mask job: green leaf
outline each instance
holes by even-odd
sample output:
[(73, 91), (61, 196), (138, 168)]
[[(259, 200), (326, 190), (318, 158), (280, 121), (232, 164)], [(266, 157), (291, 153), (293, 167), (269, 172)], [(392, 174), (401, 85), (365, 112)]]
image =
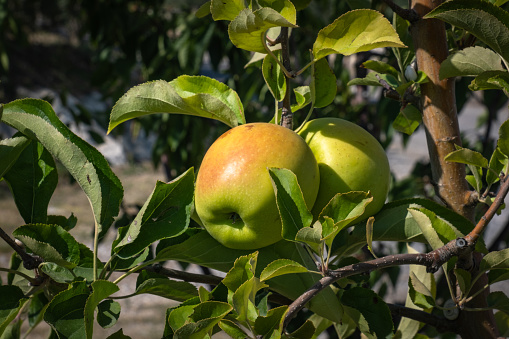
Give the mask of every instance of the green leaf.
[(361, 9), (345, 13), (328, 26), (319, 31), (318, 36), (313, 46), (313, 54), (315, 59), (320, 59), (330, 54), (339, 53), (337, 54), (349, 55), (360, 52), (382, 47), (406, 47), (400, 40), (395, 30), (386, 18), (380, 13), (376, 11), (367, 9)]
[(486, 178), (487, 185), (491, 185), (499, 181), (500, 178), (499, 173), (506, 173), (509, 165), (509, 160), (507, 156), (502, 153), (498, 147), (494, 151), (490, 159), (489, 164), (489, 168), (492, 170), (487, 171)]
[(459, 51), (451, 55), (441, 63), (439, 74), (441, 80), (447, 78), (459, 76), (477, 76), (486, 71), (503, 70), (500, 56), (491, 50), (478, 46), (473, 47), (469, 47)]
[(29, 139), (22, 135), (15, 135), (14, 137), (0, 140), (0, 179), (4, 177), (5, 173), (7, 173), (11, 167), (15, 164), (23, 150), (30, 144), (30, 139)]
[(333, 102), (334, 98), (336, 97), (337, 91), (336, 77), (334, 73), (331, 69), (326, 58), (322, 58), (315, 63), (313, 68), (313, 72), (311, 86), (311, 91), (314, 91), (315, 95), (314, 100), (314, 107), (321, 108), (326, 106)]
[(69, 283), (75, 280), (75, 276), (72, 271), (72, 270), (56, 264), (52, 262), (44, 262), (39, 265), (39, 269), (53, 280), (58, 283)]
[(506, 60), (509, 60), (509, 13), (498, 7), (486, 1), (478, 0), (455, 0), (445, 2), (426, 15), (425, 18), (436, 18), (468, 31), (481, 40)]
[(93, 330), (95, 310), (100, 303), (102, 301), (109, 296), (119, 291), (119, 287), (112, 282), (104, 280), (96, 280), (91, 283), (92, 292), (89, 296), (86, 302), (84, 310), (84, 316), (86, 327), (86, 335), (87, 339), (91, 339), (93, 336)]
[(242, 10), (239, 14), (230, 24), (228, 28), (228, 32), (230, 39), (235, 46), (239, 48), (254, 52), (266, 53), (265, 35), (267, 30), (273, 27), (296, 27), (295, 22), (291, 22), (275, 10), (271, 8), (262, 8), (253, 12), (249, 9)]
[(237, 15), (245, 8), (244, 0), (212, 0), (210, 4), (210, 12), (212, 13), (212, 17), (215, 21), (220, 20), (226, 20), (230, 21), (234, 20)]
[(105, 232), (111, 225), (114, 217), (118, 214), (120, 203), (123, 197), (123, 189), (121, 183), (112, 171), (107, 162), (100, 152), (70, 131), (57, 117), (50, 104), (44, 101), (35, 99), (23, 99), (14, 101), (5, 105), (2, 121), (18, 130), (29, 137), (36, 139), (65, 167), (78, 183), (87, 196), (92, 208), (99, 232)]
[(497, 142), (497, 147), (500, 151), (501, 153), (507, 157), (509, 157), (509, 120), (507, 120), (500, 126), (499, 131), (499, 138)]
[(20, 155), (16, 162), (4, 176), (13, 194), (18, 210), (26, 223), (46, 223), (47, 219), (47, 211), (50, 200), (57, 185), (58, 177), (55, 161), (49, 152), (43, 147), (41, 143), (34, 141), (27, 146)]
[(297, 104), (291, 106), (292, 113), (293, 112), (295, 112), (301, 109), (311, 103), (311, 91), (310, 86), (300, 86), (296, 88), (294, 88), (294, 92)]
[(493, 89), (500, 90), (504, 91), (505, 95), (509, 97), (509, 73), (506, 71), (488, 71), (482, 73), (473, 80), (469, 86), (472, 91), (485, 90)]
[(228, 335), (234, 339), (243, 339), (248, 338), (248, 335), (236, 324), (232, 321), (227, 319), (222, 319), (218, 324), (219, 327)]
[[(286, 91), (286, 79), (284, 74), (281, 68), (277, 62), (272, 55), (267, 54), (263, 60), (262, 69), (262, 73), (266, 83), (269, 89), (273, 96), (278, 102), (282, 101), (285, 95)], [(275, 57), (280, 58), (280, 51), (274, 51)]]
[(293, 3), (289, 0), (257, 0), (260, 7), (266, 7), (270, 8), (274, 10), (282, 16), (289, 22), (296, 25), (296, 9)]
[(176, 330), (173, 339), (201, 339), (232, 310), (232, 307), (226, 303), (213, 301), (209, 301), (200, 304), (195, 307), (192, 314), (189, 316), (189, 320), (192, 321), (185, 324)]
[(466, 296), (469, 291), (471, 287), (472, 277), (470, 273), (465, 270), (460, 268), (456, 268), (455, 270), (455, 274), (457, 279), (457, 282), (464, 297), (465, 296)]
[(191, 168), (182, 175), (168, 183), (158, 181), (153, 191), (125, 233), (123, 239), (115, 246), (115, 251), (120, 257), (125, 258), (131, 257), (142, 251), (153, 242), (166, 238), (174, 237), (183, 233), (189, 225), (191, 212), (193, 205), (194, 177), (194, 170)]
[(314, 332), (317, 330), (311, 320), (307, 319), (302, 326), (301, 325), (298, 329), (291, 333), (289, 337), (293, 339), (311, 339), (316, 338), (316, 337), (320, 332), (317, 334)]
[(232, 268), (228, 272), (222, 282), (229, 290), (234, 292), (244, 283), (251, 279), (255, 274), (256, 266), (257, 262), (258, 252), (255, 252), (248, 255), (241, 256), (236, 259)]
[(36, 224), (31, 224), (18, 227), (13, 233), (13, 236), (23, 242), (32, 252), (41, 257), (46, 261), (53, 262), (61, 266), (68, 268), (73, 268), (78, 264), (80, 257), (80, 251), (79, 244), (70, 233), (66, 231), (60, 226), (56, 225)]
[(245, 122), (243, 107), (238, 94), (226, 85), (216, 80), (203, 76), (193, 76), (183, 75), (169, 82), (160, 80), (146, 83), (132, 88), (117, 101), (111, 112), (108, 133), (121, 123), (131, 119), (150, 114), (161, 113), (185, 114), (219, 120), (232, 128)]
[[(230, 249), (223, 246), (211, 237), (204, 229), (182, 243), (159, 250), (156, 256), (155, 261), (175, 260), (197, 264), (225, 272), (230, 270), (235, 260), (241, 256), (251, 254), (251, 251)], [(293, 242), (281, 241), (260, 249), (257, 262), (257, 275), (271, 262), (278, 259), (290, 259), (298, 262), (309, 268), (316, 268), (315, 264), (301, 246)], [(303, 273), (296, 275), (285, 275), (276, 277), (267, 281), (270, 289), (291, 299), (295, 299), (317, 281), (317, 277), (310, 273)], [(325, 289), (310, 302), (309, 309), (325, 318), (340, 322), (341, 306), (331, 289)]]
[(281, 306), (276, 308), (271, 309), (266, 316), (261, 316), (256, 319), (254, 326), (255, 333), (266, 338), (273, 338), (274, 331), (280, 335), (282, 330), (282, 325), (284, 318), (283, 318), (289, 306)]
[(85, 308), (90, 292), (88, 287), (85, 282), (77, 282), (70, 285), (68, 289), (56, 295), (50, 302), (44, 314), (44, 319), (54, 330), (58, 335), (59, 338), (86, 338), (86, 327), (84, 316)]
[(211, 14), (211, 4), (212, 0), (209, 0), (199, 7), (197, 11), (195, 12), (195, 16), (198, 18), (203, 18), (207, 16), (209, 14)]
[(375, 335), (379, 338), (384, 338), (391, 334), (393, 329), (393, 323), (390, 311), (387, 305), (380, 296), (377, 295), (374, 291), (359, 287), (355, 287), (344, 291), (341, 300), (343, 304), (359, 311), (366, 320), (369, 327), (369, 333)]
[(320, 248), (322, 244), (322, 228), (321, 224), (318, 220), (312, 227), (305, 227), (299, 230), (296, 235), (295, 238), (296, 241), (305, 243), (309, 245), (316, 253), (320, 253)]
[(509, 297), (504, 293), (500, 291), (496, 291), (498, 292), (493, 292), (488, 295), (487, 299), (488, 307), (500, 310), (507, 314), (509, 314)]
[(411, 272), (409, 278), (408, 284), (409, 288), (409, 295), (411, 300), (413, 304), (423, 309), (429, 309), (434, 307), (435, 303), (434, 296), (426, 285), (416, 276), (414, 272)]
[(10, 285), (1, 285), (0, 288), (0, 336), (3, 334), (7, 327), (14, 319), (18, 314), (25, 303), (29, 299), (25, 299), (22, 290), (18, 286)]
[(292, 0), (292, 2), (294, 5), (297, 11), (299, 11), (305, 9), (311, 2), (311, 0)]
[(384, 80), (390, 85), (393, 87), (397, 87), (399, 83), (398, 82), (392, 75), (386, 74), (379, 74), (375, 72), (369, 72), (366, 76), (365, 78), (355, 78), (351, 80), (346, 84), (349, 86), (355, 85), (372, 86), (376, 86), (381, 87), (382, 85), (377, 77), (377, 74), (380, 78), (380, 79)]
[(374, 253), (372, 245), (373, 239), (373, 225), (375, 220), (374, 217), (369, 217), (366, 223), (366, 231), (367, 245), (368, 249), (375, 258), (377, 258), (376, 254)]
[(313, 218), (306, 205), (303, 194), (298, 183), (297, 178), (294, 173), (287, 169), (269, 168), (269, 172), (276, 197), (277, 205), (282, 222), (282, 235), (285, 240), (295, 241), (295, 236), (300, 229), (310, 226)]
[(268, 280), (277, 276), (286, 274), (297, 273), (308, 272), (307, 268), (306, 268), (299, 263), (289, 259), (279, 259), (274, 261), (264, 268), (260, 275), (260, 280), (263, 281)]
[(418, 108), (408, 103), (399, 113), (395, 120), (394, 120), (392, 125), (394, 129), (405, 134), (410, 135), (416, 130), (422, 121), (422, 115)]
[(115, 301), (111, 300), (102, 300), (97, 307), (97, 321), (99, 325), (103, 328), (109, 328), (115, 325), (120, 315), (121, 307), (119, 303)]
[(388, 74), (392, 76), (397, 79), (399, 76), (399, 72), (392, 66), (384, 62), (376, 60), (368, 60), (361, 64), (361, 66), (365, 68), (372, 70), (378, 73), (384, 74)]
[(135, 294), (137, 295), (142, 294), (150, 294), (160, 296), (169, 299), (179, 301), (184, 301), (193, 297), (198, 296), (198, 292), (195, 286), (187, 282), (171, 280), (166, 278), (150, 278), (145, 280), (138, 286), (137, 286)]
[[(351, 191), (353, 192), (341, 193), (336, 194), (323, 209), (320, 214), (318, 219), (322, 222), (322, 238), (331, 243), (337, 233), (347, 226), (350, 225), (357, 220), (357, 218), (363, 214), (367, 205), (373, 200), (371, 193), (359, 191)], [(325, 216), (331, 218), (333, 223), (333, 228), (326, 228), (324, 221)]]
[(248, 321), (251, 322), (255, 320), (257, 316), (256, 309), (254, 305), (256, 293), (261, 289), (268, 286), (259, 281), (256, 277), (253, 276), (248, 280), (243, 283), (233, 294), (229, 303), (233, 306), (235, 311), (237, 315), (236, 319), (242, 322)]
[(451, 162), (461, 163), (478, 167), (488, 168), (488, 161), (481, 153), (465, 148), (457, 147), (457, 150), (450, 153), (445, 156), (444, 160)]
[(509, 269), (509, 249), (505, 249), (500, 251), (493, 251), (484, 256), (481, 261), (480, 266), (480, 271), (484, 271), (496, 269)]

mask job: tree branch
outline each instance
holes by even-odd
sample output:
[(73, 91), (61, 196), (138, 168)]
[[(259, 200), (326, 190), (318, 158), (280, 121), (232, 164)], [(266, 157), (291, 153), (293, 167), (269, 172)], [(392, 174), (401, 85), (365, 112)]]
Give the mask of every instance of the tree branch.
[[(281, 122), (282, 126), (293, 130), (293, 114), (291, 110), (291, 79), (285, 74), (286, 87), (286, 91), (285, 96), (283, 100)], [(289, 47), (289, 31), (288, 27), (281, 27), (281, 32), (277, 40), (281, 42), (281, 48), (282, 62), (286, 70), (290, 73), (292, 73), (290, 58)]]
[(418, 321), (432, 326), (437, 329), (440, 333), (451, 332), (455, 332), (457, 327), (456, 321), (451, 321), (443, 317), (440, 317), (420, 310), (406, 307), (399, 305), (387, 303), (387, 307), (388, 306), (392, 314)]
[(420, 18), (420, 17), (414, 10), (410, 9), (404, 9), (402, 8), (391, 0), (381, 0), (384, 2), (398, 15), (411, 23), (414, 23), (421, 19)]
[(36, 269), (43, 261), (39, 256), (33, 256), (29, 254), (20, 246), (12, 239), (9, 236), (1, 227), (0, 229), (0, 236), (10, 247), (14, 249), (21, 258), (22, 259), (24, 268), (29, 270)]

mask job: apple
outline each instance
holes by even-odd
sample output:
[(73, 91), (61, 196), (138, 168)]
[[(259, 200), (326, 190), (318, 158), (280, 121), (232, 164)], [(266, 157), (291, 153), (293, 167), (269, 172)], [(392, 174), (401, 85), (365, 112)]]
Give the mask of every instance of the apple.
[(322, 210), (337, 193), (344, 193), (352, 191), (370, 191), (373, 197), (373, 201), (367, 205), (364, 213), (355, 222), (361, 221), (378, 212), (384, 204), (389, 190), (390, 180), (390, 169), (388, 159), (384, 150), (378, 141), (364, 129), (354, 123), (338, 118), (321, 118), (307, 122), (299, 133), (310, 147), (318, 163), (320, 175), (320, 185), (317, 198), (311, 212), (316, 219)]
[(226, 247), (237, 249), (255, 249), (267, 246), (282, 239), (281, 232), (282, 226), (268, 169), (270, 167), (285, 168), (295, 173), (306, 203), (310, 209), (313, 205), (319, 188), (319, 177), (318, 166), (314, 156), (306, 142), (292, 130), (271, 123), (250, 123), (233, 128), (222, 135), (209, 148), (203, 160), (196, 179), (195, 196), (195, 206), (197, 214), (209, 234)]

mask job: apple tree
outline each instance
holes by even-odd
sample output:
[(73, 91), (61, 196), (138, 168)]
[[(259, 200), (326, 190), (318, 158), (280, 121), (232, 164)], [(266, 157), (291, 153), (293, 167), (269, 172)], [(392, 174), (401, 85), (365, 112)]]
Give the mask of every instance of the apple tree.
[[(394, 130), (409, 136), (421, 125), (426, 132), (435, 198), (419, 197), (391, 200), (367, 220), (360, 218), (374, 199), (370, 189), (339, 192), (314, 215), (294, 172), (286, 168), (267, 168), (263, 175), (270, 179), (281, 239), (261, 248), (231, 248), (224, 245), (191, 219), (200, 222), (200, 206), (195, 206), (195, 177), (201, 170), (199, 163), (169, 182), (158, 182), (132, 222), (110, 230), (123, 199), (123, 186), (99, 151), (75, 135), (57, 116), (48, 102), (36, 99), (17, 100), (1, 105), (0, 120), (18, 131), (14, 136), (0, 141), (0, 175), (9, 185), (24, 224), (9, 235), (0, 229), (0, 235), (14, 250), (9, 266), (0, 269), (9, 274), (0, 287), (0, 333), (7, 337), (18, 337), (28, 309), (30, 329), (44, 321), (51, 326), (53, 338), (93, 338), (94, 326), (112, 327), (121, 315), (118, 292), (118, 283), (131, 274), (138, 275), (131, 296), (149, 293), (180, 302), (167, 310), (162, 338), (209, 338), (221, 331), (233, 338), (315, 338), (323, 332), (342, 338), (361, 335), (371, 338), (421, 338), (458, 335), (464, 338), (494, 338), (509, 334), (508, 296), (501, 292), (490, 292), (490, 285), (508, 279), (508, 250), (488, 250), (482, 234), (496, 213), (504, 213), (504, 199), (508, 192), (509, 124), (501, 124), (498, 140), (488, 156), (463, 146), (455, 92), (456, 78), (469, 78), (469, 91), (492, 91), (509, 97), (509, 16), (505, 0), (453, 0), (439, 3), (431, 0), (411, 0), (408, 7), (391, 0), (383, 0), (391, 14), (371, 9), (371, 1), (347, 1), (353, 9), (331, 20), (326, 27), (316, 27), (307, 60), (297, 63), (293, 55), (292, 33), (300, 29), (298, 20), (310, 9), (310, 0), (210, 0), (195, 15), (228, 24), (227, 37), (237, 49), (252, 52), (250, 67), (258, 67), (273, 100), (272, 113), (262, 122), (300, 131), (319, 108), (327, 108), (333, 117), (338, 80), (331, 67), (335, 57), (356, 55), (377, 49), (390, 53), (390, 58), (364, 60), (365, 76), (347, 80), (348, 86), (378, 89), (400, 106), (391, 123)], [(155, 80), (131, 88), (112, 106), (108, 132), (129, 120), (149, 115), (177, 114), (214, 119), (233, 129), (248, 123), (240, 96), (230, 86), (208, 77), (182, 74), (170, 81)], [(57, 184), (56, 161), (66, 168), (87, 195), (95, 222), (91, 248), (77, 241), (71, 233), (77, 218), (47, 214), (49, 202)], [(407, 298), (404, 305), (385, 301), (383, 290), (372, 287), (383, 273), (409, 265)], [(215, 275), (201, 275), (167, 269), (161, 264), (168, 260), (197, 264), (223, 273)], [(109, 230), (116, 232), (109, 258), (98, 258), (98, 243)], [(394, 243), (398, 253), (377, 253), (376, 244)], [(292, 150), (286, 143), (267, 144), (289, 156)], [(109, 338), (129, 338), (120, 329)], [(256, 217), (261, 225), (268, 216), (260, 212)], [(206, 283), (210, 290), (192, 283)], [(239, 215), (229, 215), (234, 224)]]

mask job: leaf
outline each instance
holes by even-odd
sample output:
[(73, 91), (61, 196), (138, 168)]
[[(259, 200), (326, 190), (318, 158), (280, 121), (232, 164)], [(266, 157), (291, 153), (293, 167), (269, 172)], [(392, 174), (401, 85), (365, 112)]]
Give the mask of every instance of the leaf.
[[(263, 60), (262, 69), (262, 73), (266, 83), (269, 89), (273, 96), (278, 102), (282, 101), (285, 95), (286, 91), (286, 79), (284, 74), (281, 68), (277, 62), (272, 55), (267, 54)], [(280, 51), (274, 51), (275, 57), (280, 58)]]
[(68, 268), (73, 268), (78, 264), (80, 257), (80, 251), (79, 244), (70, 233), (66, 231), (60, 226), (56, 225), (36, 224), (31, 224), (18, 227), (12, 235), (24, 243), (32, 252), (41, 257), (46, 261), (53, 262), (61, 266)]
[(85, 282), (77, 282), (70, 285), (68, 289), (56, 295), (49, 303), (44, 315), (44, 319), (53, 329), (57, 333), (59, 338), (86, 338), (86, 333), (84, 315), (86, 302), (90, 294), (90, 291)]
[(499, 181), (500, 178), (499, 173), (506, 173), (509, 164), (508, 157), (502, 153), (498, 147), (495, 149), (489, 162), (489, 168), (492, 170), (487, 171), (486, 178), (487, 185), (491, 185)]
[(236, 324), (233, 321), (225, 319), (222, 319), (218, 324), (219, 327), (228, 335), (234, 339), (243, 339), (248, 338), (248, 335)]
[(374, 291), (359, 287), (355, 287), (344, 291), (341, 300), (343, 304), (359, 311), (368, 323), (369, 327), (369, 333), (374, 334), (379, 338), (384, 338), (391, 334), (393, 329), (393, 323), (390, 311), (387, 305), (380, 296), (377, 295)]
[(276, 308), (271, 309), (266, 316), (261, 316), (256, 319), (254, 326), (254, 330), (256, 334), (265, 338), (273, 338), (274, 331), (280, 335), (285, 314), (288, 309), (288, 306), (281, 306)]
[(465, 296), (467, 295), (471, 287), (471, 283), (472, 277), (470, 273), (463, 269), (459, 268), (455, 268), (455, 273), (458, 285), (464, 297)]
[(439, 74), (440, 80), (447, 78), (459, 76), (477, 76), (486, 71), (503, 70), (501, 63), (501, 59), (499, 55), (489, 49), (478, 46), (473, 47), (469, 47), (459, 51), (451, 55), (441, 63)]
[(255, 252), (248, 255), (241, 256), (236, 259), (232, 268), (228, 272), (222, 282), (229, 290), (235, 292), (243, 284), (252, 278), (255, 274), (256, 266), (257, 262), (258, 252)]
[(494, 89), (499, 90), (503, 90), (505, 94), (509, 97), (509, 73), (506, 71), (488, 71), (482, 73), (473, 80), (469, 86), (469, 89), (473, 91)]
[(416, 276), (414, 272), (411, 272), (409, 278), (408, 284), (409, 288), (409, 295), (413, 304), (423, 309), (428, 309), (433, 308), (435, 304), (434, 296), (426, 285)]
[(4, 176), (13, 194), (15, 202), (21, 215), (26, 223), (46, 223), (47, 219), (47, 211), (50, 200), (57, 185), (58, 177), (55, 161), (49, 152), (43, 147), (41, 143), (35, 141), (28, 144), (9, 171)]
[(97, 321), (99, 325), (103, 328), (109, 328), (115, 325), (120, 315), (121, 307), (119, 303), (115, 301), (111, 300), (102, 300), (97, 307)]
[(445, 2), (426, 15), (425, 18), (436, 18), (468, 31), (481, 40), (506, 60), (509, 60), (509, 13), (498, 7), (486, 1), (476, 0), (455, 0)]
[(500, 126), (499, 131), (499, 138), (497, 142), (497, 148), (501, 153), (507, 157), (509, 157), (509, 120), (507, 120)]
[(193, 322), (188, 322), (176, 330), (173, 339), (201, 339), (232, 310), (232, 306), (226, 303), (214, 301), (209, 301), (207, 302), (201, 303), (194, 308), (193, 312), (188, 318)]
[(457, 150), (450, 153), (445, 156), (444, 160), (451, 162), (461, 163), (478, 167), (488, 168), (488, 161), (481, 153), (465, 148), (457, 147)]
[(123, 238), (116, 246), (114, 250), (120, 257), (125, 258), (131, 257), (139, 253), (152, 243), (161, 239), (174, 237), (183, 233), (189, 225), (191, 212), (193, 205), (194, 179), (194, 170), (191, 168), (182, 175), (168, 183), (158, 181), (153, 191), (123, 236)]
[(230, 21), (234, 20), (237, 15), (245, 8), (244, 0), (212, 0), (210, 6), (210, 12), (212, 13), (212, 17), (215, 21), (222, 20), (226, 20)]
[[(225, 272), (230, 270), (235, 260), (241, 256), (251, 254), (251, 251), (230, 249), (221, 245), (204, 230), (194, 235), (187, 240), (179, 244), (158, 250), (155, 261), (175, 260), (197, 264)], [(271, 262), (278, 259), (290, 259), (298, 262), (310, 269), (316, 265), (297, 243), (285, 241), (281, 241), (260, 249), (257, 262), (257, 275)], [(267, 281), (270, 289), (291, 299), (295, 299), (317, 281), (317, 277), (308, 272), (296, 275), (287, 275), (279, 276)], [(308, 308), (314, 312), (328, 319), (339, 322), (341, 306), (331, 289), (325, 289), (312, 300)]]
[(269, 28), (276, 27), (296, 27), (295, 22), (290, 22), (273, 8), (262, 8), (253, 12), (249, 9), (242, 10), (239, 14), (230, 24), (228, 28), (228, 32), (231, 42), (237, 47), (246, 50), (266, 54), (264, 35)]
[(123, 189), (119, 180), (112, 171), (107, 162), (100, 152), (70, 131), (57, 117), (50, 104), (44, 101), (35, 99), (21, 99), (9, 103), (4, 106), (4, 113), (1, 120), (29, 137), (36, 139), (65, 167), (78, 183), (89, 199), (99, 231), (103, 233), (111, 226), (114, 217), (118, 215), (120, 203), (123, 197)]
[(405, 134), (410, 135), (416, 130), (422, 121), (422, 115), (418, 108), (408, 103), (399, 113), (395, 120), (394, 120), (392, 125), (394, 129)]
[(296, 175), (288, 169), (269, 168), (269, 172), (276, 197), (277, 205), (282, 222), (282, 235), (285, 240), (295, 241), (295, 237), (298, 231), (304, 227), (310, 226), (313, 218), (306, 205), (303, 194), (298, 183)]
[(109, 281), (103, 280), (96, 280), (91, 283), (92, 292), (89, 296), (86, 302), (84, 309), (84, 315), (86, 335), (87, 339), (91, 339), (93, 336), (94, 314), (97, 307), (100, 303), (102, 301), (109, 296), (119, 291), (119, 287), (114, 283)]
[(25, 299), (22, 290), (18, 286), (10, 285), (0, 285), (0, 335), (1, 337), (7, 327), (14, 319), (18, 314), (25, 303), (29, 299)]
[(334, 73), (331, 69), (326, 59), (323, 58), (314, 63), (313, 72), (311, 86), (311, 91), (314, 91), (315, 94), (314, 107), (321, 108), (326, 106), (332, 103), (337, 94), (337, 90), (336, 77)]
[(381, 87), (382, 85), (377, 77), (377, 75), (381, 79), (386, 81), (387, 83), (393, 87), (397, 87), (398, 85), (398, 81), (392, 75), (384, 74), (379, 74), (375, 72), (369, 72), (366, 76), (365, 78), (355, 78), (351, 80), (346, 84), (349, 86), (355, 85), (372, 86), (376, 86)]
[(288, 0), (257, 0), (260, 7), (265, 7), (270, 8), (274, 10), (282, 16), (288, 21), (293, 24), (296, 24), (296, 9), (292, 1)]
[(31, 140), (20, 134), (21, 135), (15, 135), (14, 137), (0, 140), (0, 179), (4, 177), (5, 173), (7, 173), (11, 167), (15, 164), (23, 150), (30, 144)]
[(165, 278), (149, 278), (144, 281), (138, 286), (137, 286), (135, 294), (137, 295), (142, 294), (150, 294), (160, 296), (165, 298), (182, 302), (193, 297), (198, 296), (198, 292), (195, 286), (187, 282), (181, 281), (176, 281)]
[(507, 314), (509, 314), (509, 297), (504, 293), (500, 291), (496, 291), (498, 292), (493, 292), (488, 295), (487, 299), (488, 307), (500, 310)]
[(219, 120), (232, 128), (245, 122), (243, 107), (237, 93), (221, 82), (204, 76), (193, 76), (183, 75), (169, 82), (160, 80), (145, 83), (132, 88), (117, 101), (111, 112), (108, 133), (121, 123), (131, 119), (150, 114), (165, 113), (185, 114)]
[(388, 74), (392, 76), (397, 79), (399, 76), (399, 72), (392, 66), (384, 62), (376, 60), (367, 60), (361, 64), (361, 67), (372, 70), (378, 73), (384, 74)]
[(386, 18), (380, 13), (376, 11), (367, 9), (361, 9), (348, 12), (336, 19), (333, 23), (319, 31), (318, 36), (313, 46), (313, 54), (315, 59), (320, 59), (330, 54), (339, 53), (337, 54), (349, 55), (360, 52), (382, 47), (405, 47), (392, 26)]
[(373, 251), (372, 243), (373, 239), (373, 226), (375, 219), (374, 217), (369, 217), (367, 222), (366, 223), (366, 231), (367, 245), (368, 249), (375, 258), (377, 258), (376, 254)]
[(497, 269), (509, 269), (509, 249), (505, 249), (500, 251), (493, 251), (485, 255), (482, 259), (480, 265), (480, 271), (485, 271)]
[(300, 86), (298, 87), (293, 89), (297, 103), (291, 106), (292, 113), (293, 112), (295, 112), (301, 109), (311, 103), (311, 93), (310, 86)]
[(209, 0), (199, 7), (197, 11), (195, 12), (195, 16), (198, 18), (203, 18), (210, 14), (211, 14), (211, 4), (212, 0)]
[(260, 280), (263, 281), (268, 280), (277, 276), (286, 274), (297, 273), (308, 272), (307, 268), (306, 268), (299, 263), (289, 259), (279, 259), (274, 261), (264, 268), (260, 275)]
[(295, 236), (295, 240), (299, 242), (303, 242), (307, 244), (312, 248), (315, 253), (320, 253), (320, 248), (322, 244), (322, 228), (321, 224), (318, 220), (312, 227), (305, 227), (299, 230)]

